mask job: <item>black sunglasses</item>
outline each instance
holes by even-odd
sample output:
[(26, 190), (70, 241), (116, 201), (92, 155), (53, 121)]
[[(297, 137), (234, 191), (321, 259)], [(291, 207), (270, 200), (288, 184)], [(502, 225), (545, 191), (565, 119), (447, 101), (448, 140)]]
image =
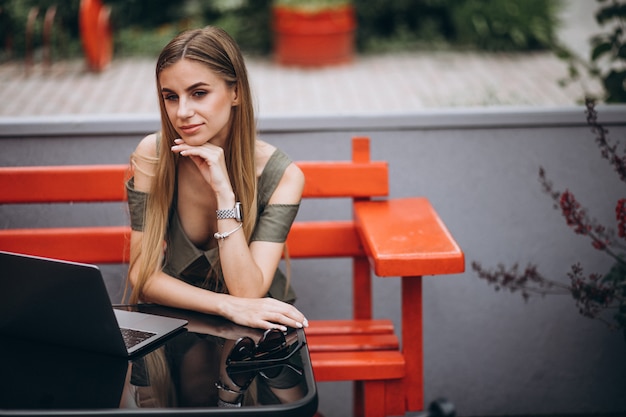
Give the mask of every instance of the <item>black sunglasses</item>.
[[(303, 346), (304, 342), (300, 337), (296, 331), (290, 333), (286, 336), (280, 329), (269, 329), (264, 332), (259, 342), (255, 344), (254, 340), (247, 336), (242, 337), (238, 339), (227, 358), (226, 363), (230, 368), (243, 367), (247, 368), (256, 363), (262, 363), (266, 365), (283, 362), (290, 358)], [(294, 335), (298, 343), (294, 343)]]

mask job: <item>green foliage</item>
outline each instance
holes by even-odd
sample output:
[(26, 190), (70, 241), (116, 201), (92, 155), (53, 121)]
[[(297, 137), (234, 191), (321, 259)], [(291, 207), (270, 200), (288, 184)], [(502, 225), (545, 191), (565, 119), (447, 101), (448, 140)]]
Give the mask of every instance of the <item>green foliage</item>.
[(122, 28), (116, 31), (114, 39), (114, 48), (116, 56), (143, 56), (156, 58), (165, 45), (175, 36), (180, 32), (180, 28), (173, 25), (162, 25), (156, 30), (143, 30), (137, 27)]
[[(603, 96), (593, 98), (610, 103), (626, 103), (626, 0), (597, 0), (600, 7), (596, 13), (595, 18), (597, 22), (602, 28), (603, 32), (593, 36), (590, 40), (591, 51), (588, 59), (584, 59), (568, 48), (557, 44), (554, 49), (556, 55), (568, 63), (569, 77), (560, 81), (564, 85), (581, 80), (582, 74), (586, 73), (591, 78), (599, 81), (603, 89)], [(585, 97), (594, 96), (591, 92), (585, 90)]]
[(556, 15), (560, 3), (550, 0), (502, 0), (496, 1), (474, 0), (457, 1), (457, 6), (451, 8), (452, 18), (456, 31), (455, 40), (461, 44), (467, 44), (485, 50), (505, 51), (510, 50), (527, 50), (544, 49), (555, 42)]
[(182, 5), (176, 2), (158, 0), (149, 14), (143, 14), (141, 6), (146, 4), (143, 0), (109, 0), (116, 11), (113, 18), (116, 27), (120, 28), (116, 33), (116, 53), (123, 55), (139, 55), (156, 56), (165, 44), (174, 36), (185, 29), (201, 27), (209, 24), (222, 27), (235, 39), (243, 50), (249, 53), (268, 54), (272, 45), (269, 31), (270, 5), (271, 0), (220, 0), (214, 1), (188, 0)]
[(238, 43), (242, 50), (248, 53), (263, 54), (265, 55), (270, 53), (272, 44), (270, 28), (271, 12), (271, 0), (247, 0), (245, 1), (240, 1), (240, 6), (229, 10), (218, 10), (219, 13), (211, 16), (207, 15), (207, 21), (211, 24), (224, 28)]
[(398, 0), (391, 2), (384, 0), (356, 0), (359, 22), (358, 44), (361, 50), (378, 49), (377, 45), (385, 44), (390, 45), (399, 44), (405, 48), (415, 46), (434, 45), (439, 47), (443, 43), (456, 47), (466, 47), (490, 51), (523, 51), (547, 48), (554, 43), (557, 13), (561, 3), (557, 0), (500, 0), (496, 1), (482, 0)]
[(116, 29), (131, 28), (139, 28), (151, 30), (166, 25), (173, 24), (185, 17), (185, 8), (180, 6), (182, 2), (167, 0), (100, 0), (105, 4), (111, 7), (111, 20), (113, 25)]
[[(529, 50), (543, 47), (553, 36), (557, 0), (393, 0), (183, 0), (179, 2), (167, 0), (101, 0), (111, 8), (111, 23), (113, 29), (116, 55), (141, 55), (154, 56), (171, 36), (185, 29), (210, 24), (223, 27), (234, 37), (247, 54), (269, 54), (271, 50), (271, 8), (273, 4), (293, 5), (306, 3), (312, 7), (354, 4), (358, 17), (357, 48), (362, 52), (451, 47), (468, 47), (486, 50)], [(38, 6), (42, 10), (53, 4), (59, 4), (58, 0), (0, 0), (0, 43), (5, 44), (12, 42), (16, 57), (24, 54), (24, 34), (29, 8)], [(68, 45), (74, 45), (67, 50), (79, 53), (78, 14), (80, 0), (65, 0), (57, 12), (56, 39), (57, 48)], [(36, 47), (41, 45), (41, 27), (35, 35)]]
[(391, 2), (387, 0), (355, 0), (358, 20), (357, 45), (359, 50), (367, 52), (372, 51), (388, 50), (413, 49), (435, 44), (447, 43), (451, 40), (454, 30), (450, 10), (455, 5), (444, 0), (395, 0)]
[(51, 42), (54, 49), (64, 56), (69, 56), (79, 49), (78, 30), (78, 18), (79, 0), (66, 0), (61, 7), (58, 1), (52, 0), (0, 0), (0, 42), (3, 48), (0, 60), (9, 58), (13, 56), (20, 57), (24, 56), (26, 49), (26, 29), (29, 11), (37, 9), (37, 18), (33, 27), (32, 48), (36, 50), (43, 45), (43, 21), (46, 11), (53, 6), (57, 6), (56, 11)]

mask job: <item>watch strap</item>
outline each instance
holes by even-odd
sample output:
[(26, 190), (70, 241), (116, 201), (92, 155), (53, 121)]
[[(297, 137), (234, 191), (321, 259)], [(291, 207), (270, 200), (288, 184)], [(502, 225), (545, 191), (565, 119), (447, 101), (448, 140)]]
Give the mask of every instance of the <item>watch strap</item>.
[(233, 208), (229, 209), (220, 209), (216, 210), (217, 218), (218, 220), (227, 219), (235, 219), (240, 222), (242, 221), (241, 208), (241, 203), (237, 202)]

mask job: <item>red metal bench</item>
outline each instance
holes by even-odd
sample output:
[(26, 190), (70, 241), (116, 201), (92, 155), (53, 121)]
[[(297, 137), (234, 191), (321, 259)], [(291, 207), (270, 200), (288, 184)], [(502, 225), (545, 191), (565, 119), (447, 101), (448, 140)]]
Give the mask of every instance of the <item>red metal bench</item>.
[[(316, 381), (355, 381), (354, 414), (372, 416), (403, 415), (406, 411), (423, 410), (422, 276), (464, 272), (464, 255), (426, 198), (388, 199), (388, 166), (386, 162), (370, 161), (369, 138), (353, 138), (351, 161), (297, 162), (307, 177), (303, 198), (352, 198), (354, 218), (340, 221), (296, 221), (288, 238), (290, 258), (310, 258), (347, 257), (353, 259), (353, 320), (312, 320), (306, 332)], [(123, 183), (128, 170), (126, 165), (8, 167), (0, 168), (0, 204), (35, 203), (120, 202), (126, 199)], [(4, 250), (89, 263), (125, 263), (128, 259), (128, 226), (111, 226), (11, 229), (0, 230), (0, 250)], [(402, 281), (402, 347), (391, 319), (372, 319), (372, 271), (380, 277), (400, 277)]]

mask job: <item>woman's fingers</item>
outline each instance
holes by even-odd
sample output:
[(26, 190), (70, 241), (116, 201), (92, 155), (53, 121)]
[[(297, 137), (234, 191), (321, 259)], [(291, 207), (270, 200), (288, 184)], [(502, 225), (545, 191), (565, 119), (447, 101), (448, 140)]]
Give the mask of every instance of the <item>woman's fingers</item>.
[(263, 298), (266, 302), (273, 304), (269, 310), (267, 321), (291, 327), (300, 328), (308, 326), (308, 322), (302, 313), (292, 305), (270, 298)]
[(200, 157), (210, 164), (218, 162), (219, 160), (223, 160), (223, 149), (217, 146), (207, 143), (197, 146), (189, 145), (181, 139), (175, 139), (174, 144), (171, 148), (172, 152), (177, 153), (183, 156), (196, 156)]
[(221, 147), (206, 143), (202, 145), (196, 146), (189, 145), (180, 139), (175, 139), (171, 151), (192, 160), (203, 175), (208, 183), (212, 186), (214, 190), (221, 190), (226, 192), (231, 188), (225, 161), (224, 151)]
[(233, 297), (233, 302), (236, 306), (230, 318), (234, 321), (240, 324), (252, 327), (264, 329), (278, 328), (286, 332), (287, 327), (297, 328), (308, 327), (308, 322), (305, 316), (293, 306), (289, 304), (270, 298), (262, 298), (258, 299)]

